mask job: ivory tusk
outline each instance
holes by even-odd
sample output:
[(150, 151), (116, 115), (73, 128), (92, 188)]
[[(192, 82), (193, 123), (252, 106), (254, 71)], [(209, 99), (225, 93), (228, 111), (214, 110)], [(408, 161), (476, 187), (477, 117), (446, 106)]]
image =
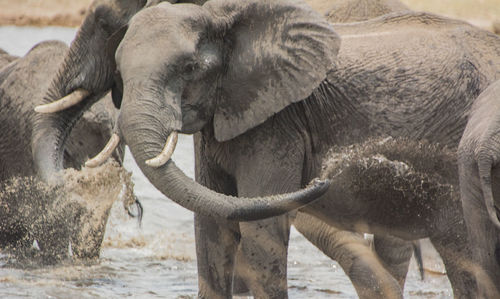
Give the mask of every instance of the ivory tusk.
[(150, 159), (145, 162), (148, 166), (155, 167), (155, 168), (165, 165), (171, 157), (175, 149), (177, 143), (178, 137), (178, 133), (174, 130), (168, 137), (164, 148), (160, 154), (154, 158)]
[(39, 113), (54, 113), (68, 108), (77, 104), (90, 94), (90, 92), (84, 89), (78, 89), (64, 97), (59, 100), (47, 104), (41, 105), (35, 107), (35, 111)]
[(119, 136), (115, 133), (114, 133), (102, 151), (93, 158), (85, 162), (85, 166), (90, 168), (94, 168), (99, 166), (106, 162), (107, 160), (112, 154), (118, 145), (120, 140)]

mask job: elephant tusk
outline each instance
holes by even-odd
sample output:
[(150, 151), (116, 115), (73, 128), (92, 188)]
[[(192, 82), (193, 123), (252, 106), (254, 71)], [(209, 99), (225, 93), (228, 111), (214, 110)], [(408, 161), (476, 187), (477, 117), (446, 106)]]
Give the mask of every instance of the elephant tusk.
[(77, 104), (90, 94), (90, 92), (84, 89), (77, 89), (71, 93), (61, 99), (47, 104), (41, 105), (35, 107), (35, 111), (39, 113), (53, 113), (61, 111)]
[(154, 158), (147, 160), (146, 163), (148, 166), (155, 167), (155, 168), (160, 167), (166, 163), (168, 162), (168, 161), (171, 157), (175, 149), (177, 143), (178, 137), (178, 133), (174, 130), (168, 137), (164, 148), (160, 154)]
[(103, 164), (112, 154), (118, 145), (120, 141), (120, 140), (119, 136), (115, 133), (114, 133), (102, 151), (93, 158), (85, 162), (85, 166), (90, 168), (94, 168), (99, 166)]

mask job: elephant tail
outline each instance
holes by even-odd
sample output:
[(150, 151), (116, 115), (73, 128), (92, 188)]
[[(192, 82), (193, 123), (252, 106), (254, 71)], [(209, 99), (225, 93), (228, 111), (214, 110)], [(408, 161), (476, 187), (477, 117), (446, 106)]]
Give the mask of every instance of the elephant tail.
[(500, 222), (498, 218), (497, 211), (494, 203), (494, 199), (492, 189), (492, 183), (491, 172), (493, 164), (493, 159), (489, 156), (478, 159), (478, 169), (481, 187), (487, 211), (491, 220), (496, 227), (500, 230)]

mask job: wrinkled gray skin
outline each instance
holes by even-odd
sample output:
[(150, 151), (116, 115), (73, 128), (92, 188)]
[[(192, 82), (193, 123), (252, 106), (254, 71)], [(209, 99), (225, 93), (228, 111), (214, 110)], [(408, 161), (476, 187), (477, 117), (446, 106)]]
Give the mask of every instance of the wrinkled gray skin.
[(13, 61), (17, 59), (19, 57), (12, 55), (11, 55), (2, 49), (0, 49), (0, 69), (1, 69), (8, 64)]
[(331, 178), (331, 188), (318, 200), (301, 210), (322, 220), (326, 223), (342, 229), (364, 233), (371, 233), (389, 238), (394, 237), (409, 241), (429, 237), (442, 258), (456, 298), (474, 298), (474, 279), (471, 269), (469, 244), (459, 196), (458, 174), (455, 150), (442, 149), (439, 145), (415, 142), (414, 140), (397, 138), (390, 140), (378, 139), (370, 140), (365, 143), (333, 150), (332, 154), (327, 156), (320, 177)]
[[(121, 39), (120, 28), (138, 11), (144, 6), (145, 1), (138, 1), (96, 0), (91, 5), (82, 26), (79, 30), (69, 52), (59, 70), (59, 74), (54, 80), (45, 102), (53, 101), (72, 90), (79, 88), (84, 88), (92, 90), (92, 95), (86, 101), (91, 102), (112, 87), (114, 98), (119, 99), (121, 92), (120, 88), (121, 80), (113, 81), (115, 76), (109, 75), (115, 73), (114, 50)], [(311, 240), (316, 241), (321, 245), (341, 244), (334, 251), (332, 247), (321, 249), (329, 256), (339, 261), (345, 272), (349, 274), (360, 295), (373, 298), (381, 288), (373, 286), (373, 276), (380, 281), (389, 280), (385, 285), (392, 285), (386, 293), (382, 293), (383, 298), (400, 292), (392, 279), (384, 271), (371, 252), (369, 257), (356, 257), (357, 253), (369, 254), (365, 251), (356, 249), (366, 245), (366, 241), (355, 234), (348, 238), (349, 233), (339, 232), (333, 228), (325, 228), (321, 234), (307, 226), (302, 232)], [(69, 115), (62, 113), (58, 115), (39, 115), (37, 119), (37, 127), (39, 131), (35, 136), (49, 135), (58, 146), (62, 148), (63, 138), (66, 129), (65, 123), (70, 123), (78, 116), (79, 110), (71, 110)], [(46, 165), (46, 150), (53, 145), (45, 139), (35, 142), (34, 146), (37, 150), (34, 157), (42, 157), (36, 162), (44, 178), (49, 178), (51, 169), (59, 169), (58, 162), (54, 162), (55, 166), (51, 167)], [(189, 2), (201, 5), (206, 1), (167, 1), (173, 3)], [(156, 5), (162, 1), (147, 1), (146, 7)], [(61, 155), (56, 152), (48, 154), (58, 160)], [(315, 219), (309, 219), (308, 223), (319, 222)], [(325, 237), (331, 239), (327, 242), (321, 241)], [(318, 227), (325, 226), (317, 223)], [(119, 100), (115, 104), (119, 106)], [(104, 15), (103, 11), (109, 12)], [(356, 250), (351, 251), (351, 247)]]
[[(162, 4), (142, 11), (134, 17), (116, 54), (117, 64), (124, 83), (123, 98), (118, 127), (142, 171), (157, 188), (176, 201), (181, 201), (186, 193), (166, 190), (173, 162), (157, 169), (146, 166), (144, 161), (158, 154), (171, 131), (195, 134), (197, 180), (214, 191), (241, 196), (256, 196), (298, 190), (319, 174), (321, 163), (330, 147), (357, 143), (375, 136), (386, 135), (440, 143), (456, 150), (474, 99), (492, 82), (500, 77), (500, 38), (466, 23), (423, 13), (393, 14), (361, 23), (332, 26), (300, 1), (244, 2), (213, 0), (202, 6)], [(231, 296), (232, 277), (235, 251), (240, 245), (246, 261), (250, 289), (255, 297), (286, 297), (286, 256), (290, 221), (287, 215), (260, 221), (235, 223), (197, 213), (195, 223), (200, 297), (226, 298)], [(194, 186), (192, 192), (205, 192)], [(476, 287), (470, 284), (472, 293)]]
[[(73, 125), (81, 116), (84, 111), (103, 96), (112, 88), (113, 94), (120, 91), (121, 81), (115, 79), (116, 68), (114, 58), (115, 50), (124, 33), (120, 29), (127, 24), (132, 16), (147, 5), (154, 5), (163, 1), (129, 0), (94, 0), (88, 9), (84, 20), (58, 69), (43, 99), (43, 103), (48, 103), (60, 99), (80, 87), (92, 93), (79, 105), (73, 109), (68, 109), (62, 113), (37, 115), (33, 135), (34, 158), (38, 171), (43, 179), (47, 181), (55, 178), (54, 174), (63, 167), (63, 150), (67, 136), (71, 132)], [(115, 101), (115, 106), (119, 107), (119, 103)], [(121, 97), (119, 94), (114, 97)]]
[[(49, 85), (51, 75), (55, 73), (68, 49), (64, 43), (56, 41), (47, 41), (34, 46), (24, 57), (18, 58), (10, 56), (10, 63), (0, 69), (0, 118), (3, 129), (0, 138), (0, 170), (0, 182), (4, 183), (15, 177), (28, 177), (37, 175), (32, 157), (31, 138), (35, 113), (33, 109), (41, 98)], [(12, 205), (13, 198), (4, 198), (3, 207), (1, 215), (0, 243), (1, 247), (18, 247), (19, 242), (25, 242), (37, 239), (42, 252), (46, 257), (46, 262), (51, 262), (66, 256), (72, 223), (69, 218), (74, 217), (82, 211), (76, 210), (64, 220), (62, 216), (53, 220), (57, 222), (46, 225), (59, 229), (59, 235), (55, 234), (50, 238), (40, 236), (40, 234), (49, 234), (50, 227), (27, 240), (25, 235), (34, 233), (29, 231), (30, 223), (37, 220), (33, 215), (41, 218), (41, 214), (35, 211), (43, 210), (42, 201), (49, 201), (51, 197), (45, 194), (40, 194), (39, 210), (30, 198), (17, 199), (21, 197), (16, 195), (16, 208)], [(67, 143), (64, 153), (64, 166), (79, 169), (87, 159), (97, 154), (110, 138), (117, 115), (117, 110), (113, 107), (110, 97), (107, 97), (89, 110), (76, 125)], [(32, 215), (24, 218), (16, 212), (23, 208), (21, 202), (34, 207)], [(124, 145), (114, 155), (115, 160), (122, 161)], [(9, 54), (0, 54), (0, 60), (5, 57)], [(105, 220), (104, 225), (99, 228), (104, 232)], [(17, 225), (11, 223), (14, 218)], [(34, 190), (31, 194), (37, 194)]]
[(363, 21), (377, 17), (386, 14), (394, 12), (401, 12), (410, 10), (406, 5), (397, 0), (336, 0), (334, 1), (330, 1), (331, 3), (325, 14), (327, 20), (332, 23), (343, 23)]
[[(500, 223), (497, 216), (500, 205), (499, 193), (500, 189), (499, 179), (500, 175), (498, 166), (500, 159), (500, 81), (496, 81), (481, 94), (474, 104), (464, 133), (458, 148), (460, 184), (461, 196), (465, 219), (472, 243), (476, 245), (473, 249), (473, 262), (492, 279), (492, 286), (487, 286), (481, 291), (484, 297), (493, 298), (491, 287), (494, 291), (500, 280)], [(476, 274), (480, 277), (481, 271)]]
[[(62, 183), (58, 173), (62, 166), (62, 152), (67, 134), (71, 131), (72, 125), (86, 107), (97, 100), (96, 95), (101, 93), (101, 89), (108, 90), (111, 86), (115, 105), (120, 107), (122, 81), (116, 74), (113, 54), (126, 29), (122, 27), (132, 15), (148, 4), (144, 1), (123, 0), (119, 1), (106, 1), (100, 0), (92, 3), (87, 16), (70, 48), (69, 54), (65, 58), (63, 65), (51, 85), (44, 101), (49, 102), (62, 97), (78, 88), (93, 92), (77, 105), (62, 112), (37, 116), (33, 133), (33, 153), (37, 168), (42, 178), (47, 181), (57, 183)], [(282, 214), (308, 203), (328, 189), (328, 182), (317, 182), (310, 188), (284, 195), (255, 198), (237, 198), (209, 192), (211, 196), (207, 196), (207, 189), (195, 183), (183, 174), (173, 163), (169, 170), (177, 179), (172, 180), (170, 185), (163, 186), (173, 192), (184, 192), (186, 196), (179, 203), (185, 207), (194, 211), (233, 220), (254, 220)], [(95, 72), (91, 76), (86, 72), (87, 68)], [(94, 51), (96, 45), (100, 45), (99, 51)], [(151, 6), (160, 1), (150, 1)], [(102, 53), (103, 43), (107, 50)], [(95, 67), (101, 68), (96, 72)], [(190, 194), (184, 191), (191, 190)], [(111, 33), (117, 28), (117, 32)]]
[[(332, 23), (346, 23), (366, 20), (394, 12), (406, 11), (410, 11), (409, 8), (397, 0), (341, 0), (325, 1), (311, 0), (307, 1), (312, 7), (320, 10), (325, 16), (327, 20)], [(374, 248), (378, 255), (379, 259), (400, 284), (401, 289), (403, 289), (411, 257), (413, 251), (420, 253), (420, 245), (418, 240), (411, 243), (405, 241), (391, 236), (385, 236), (375, 235), (374, 240), (375, 244)], [(318, 221), (312, 217), (305, 215), (301, 215), (301, 218), (308, 218), (308, 221), (302, 221), (294, 224), (295, 227), (324, 252), (331, 252), (333, 249), (322, 247), (327, 245), (336, 244), (335, 237), (340, 235), (345, 239), (347, 232), (331, 234), (331, 242), (316, 242), (316, 240), (327, 238), (327, 231), (333, 231), (337, 232), (337, 229), (331, 228), (325, 230), (311, 229), (307, 227), (298, 227), (302, 225), (310, 225), (325, 228), (328, 226), (312, 224)], [(354, 283), (359, 295), (372, 288), (370, 285), (363, 285), (362, 282), (368, 280), (355, 278), (357, 272), (349, 268), (343, 267), (345, 273), (349, 273), (351, 279)], [(348, 265), (365, 275), (373, 275), (362, 267), (363, 259), (359, 258), (357, 264)], [(416, 254), (416, 259), (419, 263), (421, 273), (423, 273), (422, 258), (420, 254)], [(376, 267), (376, 261), (369, 265), (365, 263), (366, 267)], [(358, 237), (353, 236), (351, 241), (355, 243)], [(374, 298), (373, 294), (368, 294), (367, 298)], [(349, 244), (345, 241), (340, 244)], [(382, 297), (387, 297), (387, 294), (383, 294)], [(355, 283), (359, 280), (362, 283)], [(350, 244), (347, 246), (352, 246), (355, 244)], [(380, 269), (374, 272), (380, 272)]]

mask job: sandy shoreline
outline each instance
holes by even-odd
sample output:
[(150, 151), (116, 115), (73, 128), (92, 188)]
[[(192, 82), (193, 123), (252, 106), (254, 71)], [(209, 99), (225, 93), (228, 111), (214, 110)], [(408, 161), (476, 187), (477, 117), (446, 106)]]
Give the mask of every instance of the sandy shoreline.
[(0, 25), (33, 26), (55, 26), (76, 27), (80, 25), (86, 10), (92, 0), (0, 0)]
[[(85, 15), (86, 9), (93, 0), (0, 0), (0, 26), (10, 25), (21, 26), (54, 26), (77, 27), (80, 25)], [(475, 25), (488, 30), (492, 30), (497, 22), (498, 31), (500, 31), (500, 0), (460, 0), (462, 1), (448, 0), (436, 1), (434, 0), (400, 0), (415, 10), (420, 10), (432, 12), (452, 17), (466, 20)], [(305, 0), (321, 12), (335, 0)]]

